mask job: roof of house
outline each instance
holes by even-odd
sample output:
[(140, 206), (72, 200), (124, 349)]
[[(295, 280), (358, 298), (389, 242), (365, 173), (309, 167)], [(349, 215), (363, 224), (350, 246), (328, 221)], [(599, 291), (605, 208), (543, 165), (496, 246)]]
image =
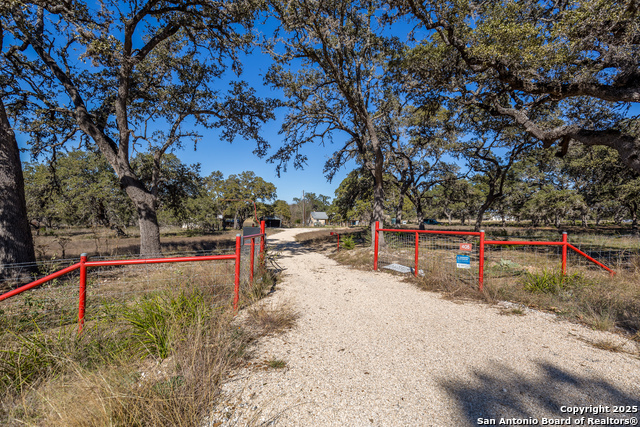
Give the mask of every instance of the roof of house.
[(328, 220), (328, 215), (324, 212), (311, 212), (310, 214), (312, 219), (317, 220)]

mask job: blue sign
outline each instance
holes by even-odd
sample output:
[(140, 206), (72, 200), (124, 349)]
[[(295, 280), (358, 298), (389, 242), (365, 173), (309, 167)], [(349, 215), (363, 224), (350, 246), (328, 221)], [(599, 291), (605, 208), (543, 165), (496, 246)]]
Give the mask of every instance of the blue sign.
[(456, 264), (457, 268), (463, 268), (470, 269), (471, 267), (471, 257), (468, 255), (456, 255)]

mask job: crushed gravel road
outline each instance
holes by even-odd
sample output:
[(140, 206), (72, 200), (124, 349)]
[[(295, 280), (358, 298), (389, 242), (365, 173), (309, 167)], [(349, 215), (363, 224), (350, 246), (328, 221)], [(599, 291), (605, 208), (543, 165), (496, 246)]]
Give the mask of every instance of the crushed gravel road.
[[(217, 409), (210, 419), (210, 426), (245, 425), (321, 426), (471, 426), (513, 421), (518, 425), (544, 425), (545, 420), (575, 424), (584, 416), (584, 425), (636, 425), (640, 408), (640, 359), (634, 355), (601, 350), (588, 343), (602, 341), (621, 342), (621, 337), (559, 320), (553, 315), (528, 310), (525, 316), (504, 315), (498, 306), (469, 302), (460, 303), (444, 299), (436, 293), (424, 292), (388, 273), (359, 271), (342, 266), (325, 256), (295, 242), (294, 235), (308, 230), (294, 229), (275, 234), (268, 241), (283, 253), (278, 262), (284, 269), (282, 282), (264, 304), (291, 303), (300, 314), (296, 327), (286, 333), (261, 340), (254, 350), (257, 360), (281, 359), (287, 363), (284, 369), (251, 366), (243, 368), (225, 383), (226, 407)], [(575, 406), (584, 413), (575, 415), (569, 413)]]

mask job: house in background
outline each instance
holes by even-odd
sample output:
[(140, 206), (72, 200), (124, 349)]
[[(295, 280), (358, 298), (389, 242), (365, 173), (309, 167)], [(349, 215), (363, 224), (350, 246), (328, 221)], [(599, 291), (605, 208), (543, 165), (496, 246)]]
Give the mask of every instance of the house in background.
[(323, 226), (327, 224), (328, 219), (328, 215), (324, 212), (311, 212), (310, 215), (310, 225), (315, 226)]
[(260, 218), (261, 222), (263, 219), (265, 222), (265, 227), (268, 228), (280, 228), (282, 225), (282, 221), (279, 217), (275, 216), (271, 217), (264, 217)]

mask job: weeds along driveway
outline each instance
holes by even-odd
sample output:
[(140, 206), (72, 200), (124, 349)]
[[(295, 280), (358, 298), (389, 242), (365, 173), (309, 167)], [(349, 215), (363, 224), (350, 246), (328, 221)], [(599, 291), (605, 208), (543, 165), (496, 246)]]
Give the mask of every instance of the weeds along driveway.
[(562, 321), (543, 313), (531, 312), (524, 316), (501, 315), (499, 308), (477, 303), (458, 303), (443, 299), (438, 294), (423, 292), (389, 273), (356, 271), (338, 264), (325, 256), (295, 242), (294, 235), (303, 231), (299, 229), (285, 231), (269, 238), (269, 242), (283, 252), (278, 262), (284, 269), (282, 282), (266, 303), (291, 303), (300, 314), (297, 326), (284, 334), (263, 339), (255, 350), (257, 362), (277, 359), (287, 363), (284, 369), (267, 368), (259, 363), (244, 368), (224, 386), (228, 405), (214, 414), (210, 425), (231, 425), (342, 426), (475, 426), (487, 419), (514, 418), (542, 422), (542, 418), (566, 419), (570, 416), (562, 407), (608, 406), (612, 413), (582, 414), (588, 418), (628, 418), (631, 423), (637, 421), (638, 413), (613, 414), (614, 406), (640, 406), (640, 360), (635, 356), (596, 349), (586, 341), (619, 341), (619, 337)]

